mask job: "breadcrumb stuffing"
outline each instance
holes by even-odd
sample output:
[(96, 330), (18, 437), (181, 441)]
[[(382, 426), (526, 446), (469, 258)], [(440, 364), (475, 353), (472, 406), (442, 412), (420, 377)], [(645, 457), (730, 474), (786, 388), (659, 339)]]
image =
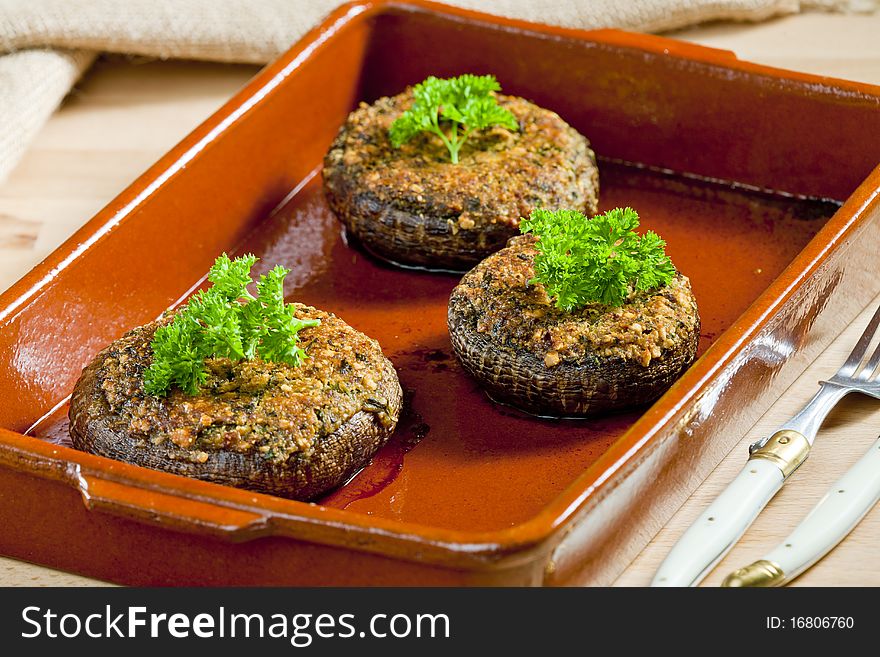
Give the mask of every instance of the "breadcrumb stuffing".
[(152, 362), (151, 341), (160, 321), (134, 329), (112, 345), (98, 372), (99, 385), (121, 431), (128, 431), (155, 445), (169, 441), (187, 452), (179, 457), (203, 464), (212, 452), (227, 450), (243, 453), (256, 453), (273, 462), (282, 462), (295, 453), (309, 453), (318, 438), (333, 433), (359, 411), (373, 412), (386, 427), (397, 419), (389, 416), (388, 402), (375, 394), (387, 363), (377, 342), (348, 326), (336, 316), (301, 304), (294, 304), (298, 318), (322, 320), (320, 326), (303, 329), (298, 336), (308, 356), (300, 367), (257, 359), (236, 362), (221, 358), (206, 360), (207, 378), (197, 395), (191, 396), (174, 387), (165, 398), (148, 395), (143, 391), (143, 373)]
[(668, 286), (645, 292), (633, 292), (622, 306), (614, 308), (601, 304), (592, 304), (571, 313), (557, 308), (542, 284), (533, 281), (536, 238), (530, 234), (512, 239), (506, 248), (488, 257), (463, 278), (453, 295), (460, 295), (469, 302), (478, 318), (475, 328), (503, 345), (532, 352), (550, 368), (566, 362), (579, 362), (592, 357), (620, 357), (637, 362), (646, 367), (693, 332), (699, 321), (697, 306), (687, 277), (678, 272)]
[[(363, 103), (348, 117), (342, 142), (329, 151), (325, 167), (332, 170), (344, 166), (361, 180), (361, 191), (372, 196), (378, 201), (401, 207), (417, 208), (450, 218), (458, 230), (476, 230), (489, 224), (500, 223), (513, 227), (536, 206), (555, 207), (561, 204), (595, 211), (597, 179), (593, 156), (584, 137), (562, 120), (557, 114), (518, 97), (497, 95), (499, 104), (512, 112), (520, 124), (520, 131), (513, 131), (497, 126), (472, 135), (463, 147), (458, 165), (449, 161), (448, 151), (438, 136), (426, 132), (395, 149), (386, 134), (392, 122), (413, 104), (411, 89), (396, 96), (380, 98), (372, 104)], [(325, 171), (326, 179), (333, 175)]]

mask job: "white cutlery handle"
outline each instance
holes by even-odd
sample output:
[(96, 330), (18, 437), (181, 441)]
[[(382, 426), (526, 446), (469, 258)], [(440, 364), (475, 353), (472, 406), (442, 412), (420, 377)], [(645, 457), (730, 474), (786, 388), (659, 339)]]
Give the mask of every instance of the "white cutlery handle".
[(778, 568), (780, 572), (769, 583), (779, 585), (792, 580), (820, 559), (839, 543), (880, 499), (880, 439), (878, 439), (863, 457), (842, 476), (786, 539), (764, 557), (764, 561)]
[(739, 474), (688, 529), (675, 545), (658, 570), (652, 582), (652, 586), (695, 586), (729, 550), (742, 535), (782, 485), (784, 478), (783, 472), (775, 463), (765, 459), (750, 459)]

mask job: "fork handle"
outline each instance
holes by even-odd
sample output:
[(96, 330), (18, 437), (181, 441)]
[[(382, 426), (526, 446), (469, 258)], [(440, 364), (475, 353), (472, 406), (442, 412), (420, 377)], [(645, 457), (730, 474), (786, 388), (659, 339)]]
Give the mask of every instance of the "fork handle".
[(792, 533), (758, 562), (732, 573), (725, 581), (725, 586), (780, 586), (792, 580), (819, 560), (839, 543), (849, 533), (880, 499), (880, 439), (878, 439), (858, 462), (842, 475)]
[(686, 531), (671, 550), (655, 575), (651, 585), (660, 587), (681, 586), (695, 586), (733, 546), (783, 484), (784, 472), (770, 460), (753, 458), (749, 460), (739, 474)]

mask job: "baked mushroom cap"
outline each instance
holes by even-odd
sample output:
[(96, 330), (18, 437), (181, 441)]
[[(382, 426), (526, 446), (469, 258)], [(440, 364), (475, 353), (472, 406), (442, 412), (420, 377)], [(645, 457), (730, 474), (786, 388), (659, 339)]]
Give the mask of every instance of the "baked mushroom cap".
[(134, 329), (107, 347), (85, 368), (73, 391), (70, 409), (70, 434), (75, 447), (95, 454), (195, 478), (299, 500), (309, 500), (341, 484), (363, 467), (394, 431), (400, 412), (401, 390), (395, 370), (382, 353), (378, 343), (355, 330), (333, 315), (295, 303), (297, 317), (322, 320), (320, 326), (304, 329), (297, 335), (308, 356), (300, 367), (258, 360), (236, 362), (219, 358), (206, 361), (209, 376), (197, 395), (191, 396), (174, 387), (165, 398), (145, 394), (142, 375), (152, 362), (151, 340), (162, 320)]
[(363, 104), (349, 115), (324, 159), (324, 188), (331, 209), (363, 246), (383, 259), (405, 265), (463, 271), (504, 246), (507, 240), (518, 232), (519, 220), (536, 207), (565, 207), (581, 210), (591, 217), (597, 211), (598, 171), (588, 140), (554, 113), (518, 97), (496, 95), (499, 104), (512, 112), (521, 127), (516, 133), (497, 126), (471, 136), (461, 150), (459, 163), (451, 164), (448, 151), (438, 136), (424, 132), (396, 149), (388, 138), (388, 128), (412, 103), (411, 89), (399, 95), (381, 98), (371, 105)]
[(536, 237), (527, 235), (512, 239), (507, 247), (492, 255), (468, 272), (451, 294), (448, 310), (448, 324), (452, 345), (464, 368), (475, 377), (493, 398), (541, 416), (584, 417), (647, 404), (661, 395), (695, 359), (699, 339), (700, 319), (688, 278), (677, 272), (670, 284), (652, 291), (633, 293), (621, 307), (613, 308), (597, 303), (569, 313), (556, 307), (541, 283), (533, 283)]

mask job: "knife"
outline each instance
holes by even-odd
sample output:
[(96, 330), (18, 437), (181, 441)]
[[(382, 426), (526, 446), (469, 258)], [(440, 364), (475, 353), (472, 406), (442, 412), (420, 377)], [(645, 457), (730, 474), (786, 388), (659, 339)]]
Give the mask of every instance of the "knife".
[(721, 586), (728, 587), (756, 587), (781, 586), (791, 581), (818, 561), (840, 542), (880, 500), (880, 439), (878, 439), (860, 460), (845, 473), (831, 488), (793, 532), (763, 558), (728, 575)]

